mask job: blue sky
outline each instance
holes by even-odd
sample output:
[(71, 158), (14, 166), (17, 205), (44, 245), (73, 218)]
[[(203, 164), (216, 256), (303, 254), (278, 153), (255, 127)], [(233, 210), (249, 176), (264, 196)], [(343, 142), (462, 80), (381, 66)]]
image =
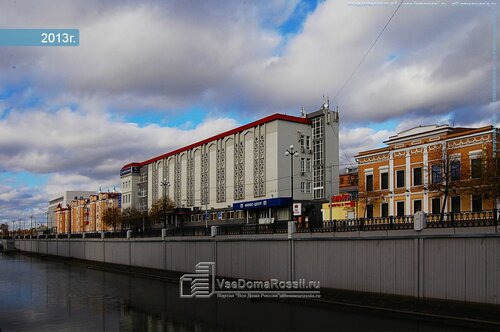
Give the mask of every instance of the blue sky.
[[(137, 3), (133, 1), (63, 0), (28, 0), (20, 2), (1, 2), (0, 7), (3, 17), (0, 28), (80, 28), (80, 46), (71, 48), (0, 47), (0, 221), (23, 218), (31, 214), (43, 216), (50, 195), (65, 190), (94, 190), (99, 187), (110, 188), (119, 183), (118, 171), (123, 164), (146, 159), (273, 113), (299, 114), (301, 107), (314, 112), (329, 97), (336, 95), (394, 11), (396, 6), (350, 6), (348, 2), (329, 0), (324, 1), (274, 0), (258, 2), (206, 1), (193, 5), (181, 0), (159, 2), (154, 0)], [(332, 104), (339, 107), (341, 120), (341, 163), (348, 163), (357, 152), (381, 146), (388, 136), (417, 125), (454, 122), (458, 126), (479, 126), (491, 123), (493, 115), (499, 113), (499, 104), (493, 100), (498, 89), (494, 84), (498, 60), (494, 61), (498, 36), (494, 30), (497, 5), (478, 7), (455, 6), (451, 0), (438, 8), (422, 5), (402, 6), (356, 73)]]

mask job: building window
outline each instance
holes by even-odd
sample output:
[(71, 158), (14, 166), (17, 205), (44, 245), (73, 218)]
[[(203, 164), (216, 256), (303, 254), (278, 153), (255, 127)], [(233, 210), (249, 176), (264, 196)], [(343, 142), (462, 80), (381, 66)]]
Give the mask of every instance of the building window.
[(443, 182), (442, 181), (441, 174), (441, 169), (440, 165), (432, 165), (431, 168), (431, 183), (435, 183), (434, 184)]
[(420, 200), (414, 200), (413, 203), (413, 212), (415, 213), (417, 212), (422, 211), (422, 201)]
[(477, 212), (482, 211), (482, 196), (480, 195), (472, 195), (472, 211)]
[(398, 188), (405, 187), (405, 172), (404, 170), (400, 170), (396, 172), (396, 185)]
[(371, 204), (366, 206), (366, 218), (373, 218), (373, 204), (372, 206)]
[(420, 167), (413, 169), (413, 184), (414, 186), (418, 186), (422, 185), (422, 168)]
[(481, 159), (479, 158), (475, 158), (477, 159), (471, 159), (471, 178), (481, 178)]
[(366, 191), (369, 192), (373, 191), (373, 174), (369, 174), (371, 175), (366, 175)]
[(324, 129), (323, 116), (319, 116), (312, 119), (312, 125), (313, 163), (312, 167), (313, 167), (312, 173), (313, 177), (313, 199), (319, 199), (324, 197), (324, 151), (324, 143), (323, 139), (324, 135)]
[(147, 171), (142, 172), (140, 173), (140, 177), (139, 181), (140, 183), (147, 182), (148, 177), (146, 176), (148, 175)]
[(451, 181), (459, 181), (460, 179), (461, 168), (460, 165), (460, 161), (452, 161), (450, 164), (451, 177)]
[(451, 212), (456, 213), (460, 212), (461, 210), (461, 200), (460, 196), (453, 196), (455, 197), (451, 197)]
[(311, 162), (310, 158), (301, 158), (301, 171), (302, 173), (306, 172), (310, 172), (311, 170)]
[(440, 198), (433, 198), (431, 202), (431, 210), (432, 214), (439, 214), (440, 212), (441, 203), (440, 202)]
[(404, 216), (405, 214), (405, 202), (403, 201), (398, 201), (397, 204), (397, 216)]
[(323, 138), (323, 116), (317, 116), (319, 117), (315, 117), (312, 121), (312, 128), (313, 138), (314, 140)]
[(381, 185), (380, 189), (382, 190), (390, 188), (389, 187), (389, 181), (388, 174), (386, 171), (385, 173), (381, 173)]
[(310, 136), (302, 135), (300, 135), (300, 139), (301, 149), (303, 153), (306, 149), (310, 149)]
[(388, 215), (388, 203), (382, 203), (381, 206), (381, 217), (388, 217), (389, 213)]
[(307, 181), (303, 181), (302, 183), (301, 181), (301, 193), (311, 193), (311, 184), (312, 186), (311, 182)]

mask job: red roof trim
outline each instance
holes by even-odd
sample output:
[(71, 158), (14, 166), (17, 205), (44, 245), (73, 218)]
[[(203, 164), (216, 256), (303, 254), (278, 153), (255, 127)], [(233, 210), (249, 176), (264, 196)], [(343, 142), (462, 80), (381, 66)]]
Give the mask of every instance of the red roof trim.
[(307, 124), (311, 124), (310, 120), (306, 118), (291, 116), (283, 114), (276, 113), (245, 125), (236, 128), (203, 140), (167, 153), (147, 160), (142, 162), (136, 162), (130, 163), (122, 167), (122, 170), (129, 167), (136, 166), (143, 166), (151, 163), (168, 157), (194, 148), (208, 143), (243, 131), (263, 124), (277, 120), (281, 120), (286, 121)]

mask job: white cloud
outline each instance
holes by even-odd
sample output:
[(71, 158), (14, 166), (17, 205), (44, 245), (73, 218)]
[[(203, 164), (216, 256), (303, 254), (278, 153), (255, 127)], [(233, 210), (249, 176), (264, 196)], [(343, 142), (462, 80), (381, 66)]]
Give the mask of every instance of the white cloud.
[(44, 110), (28, 112), (13, 112), (0, 122), (0, 164), (5, 172), (23, 171), (50, 175), (44, 188), (28, 187), (19, 183), (13, 178), (10, 184), (0, 184), (0, 221), (4, 220), (23, 218), (31, 214), (44, 215), (49, 198), (54, 194), (67, 190), (97, 190), (100, 186), (104, 191), (119, 186), (119, 171), (122, 166), (133, 161), (142, 161), (195, 142), (233, 128), (239, 125), (231, 118), (208, 118), (192, 129), (182, 129), (152, 125), (141, 127), (135, 124), (111, 119), (104, 113), (94, 112), (86, 113), (63, 109), (51, 112)]
[(154, 124), (141, 127), (133, 123), (114, 121), (103, 113), (87, 113), (62, 109), (54, 112), (42, 111), (34, 111), (27, 113), (19, 113), (13, 112), (3, 120), (0, 120), (0, 163), (5, 169), (17, 171), (21, 170), (38, 173), (45, 173), (71, 171), (87, 175), (92, 175), (98, 179), (118, 171), (123, 164), (136, 160), (140, 161), (144, 159), (200, 140), (237, 126), (234, 120), (227, 118), (209, 118), (193, 129), (183, 130), (173, 127), (161, 127)]
[(386, 130), (375, 130), (367, 127), (351, 128), (341, 127), (340, 134), (340, 145), (341, 149), (340, 153), (341, 167), (350, 165), (351, 163), (357, 165), (353, 157), (360, 152), (384, 146), (382, 142), (388, 139), (388, 137), (394, 134), (393, 132)]
[[(223, 0), (197, 2), (181, 0), (136, 2), (132, 1), (63, 0), (0, 2), (1, 28), (21, 28), (40, 27), (80, 29), (81, 46), (73, 48), (0, 48), (0, 114), (0, 165), (2, 170), (50, 174), (46, 188), (34, 190), (34, 196), (26, 200), (40, 207), (49, 192), (84, 186), (90, 190), (118, 183), (118, 170), (125, 163), (143, 160), (234, 127), (237, 122), (224, 116), (226, 110), (266, 114), (276, 112), (297, 113), (302, 105), (310, 112), (323, 102), (322, 95), (334, 96), (396, 7), (355, 7), (339, 1), (322, 1), (304, 24), (302, 32), (294, 36), (280, 36), (276, 28), (290, 17), (298, 1), (277, 0), (260, 2)], [(421, 124), (450, 122), (454, 117), (457, 126), (484, 125), (499, 109), (498, 102), (492, 104), (492, 29), (491, 8), (403, 6), (341, 95), (331, 103), (340, 106), (342, 114), (341, 143), (341, 159), (346, 162), (359, 152), (380, 146), (384, 140), (397, 131)], [(153, 124), (142, 127), (122, 120), (124, 113), (154, 110), (161, 112), (180, 112), (194, 106), (218, 112), (216, 117), (206, 119), (198, 127), (164, 127)], [(22, 207), (29, 188), (2, 187), (2, 195)], [(389, 130), (374, 130), (364, 124), (398, 118), (400, 124)]]
[[(408, 113), (443, 114), (463, 106), (482, 107), (491, 101), (491, 82), (492, 62), (491, 58), (492, 32), (491, 8), (455, 8), (450, 5), (440, 8), (428, 6), (403, 6), (352, 79), (334, 103), (349, 111), (345, 121), (385, 120), (392, 117), (405, 117)], [(393, 12), (395, 7), (352, 7), (343, 2), (329, 1), (321, 4), (308, 19), (301, 34), (292, 39), (280, 58), (270, 57), (264, 61), (251, 63), (239, 70), (239, 74), (232, 83), (242, 90), (235, 96), (248, 96), (250, 106), (259, 109), (278, 109), (296, 108), (301, 105), (311, 108), (318, 104), (323, 94), (333, 96), (341, 87)]]

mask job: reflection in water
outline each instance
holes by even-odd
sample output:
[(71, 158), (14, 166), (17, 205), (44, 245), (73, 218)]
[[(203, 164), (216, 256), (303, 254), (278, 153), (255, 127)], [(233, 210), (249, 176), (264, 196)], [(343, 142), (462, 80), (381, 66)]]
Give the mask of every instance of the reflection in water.
[(95, 270), (81, 266), (18, 255), (0, 255), (0, 331), (53, 331), (60, 330), (83, 331), (195, 331), (248, 330), (291, 330), (382, 331), (456, 331), (458, 326), (447, 326), (421, 320), (396, 318), (356, 310), (330, 310), (301, 305), (248, 299), (180, 299), (178, 285), (166, 282)]

